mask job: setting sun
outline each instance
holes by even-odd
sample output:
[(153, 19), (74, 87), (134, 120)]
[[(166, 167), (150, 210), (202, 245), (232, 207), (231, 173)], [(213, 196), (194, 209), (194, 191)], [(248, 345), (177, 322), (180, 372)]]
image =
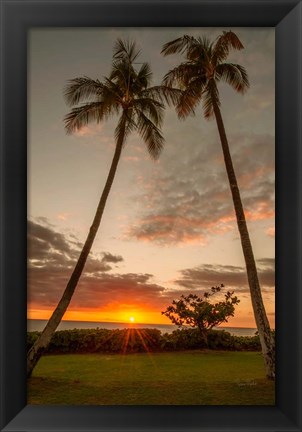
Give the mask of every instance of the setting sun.
[(132, 315), (129, 319), (129, 321), (133, 323), (135, 320), (135, 319)]

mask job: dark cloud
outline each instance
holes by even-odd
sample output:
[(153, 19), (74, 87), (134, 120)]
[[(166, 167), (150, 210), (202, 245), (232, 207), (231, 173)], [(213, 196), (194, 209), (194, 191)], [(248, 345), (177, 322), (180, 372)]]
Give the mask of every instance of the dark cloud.
[(37, 222), (47, 227), (53, 227), (53, 224), (50, 223), (48, 218), (46, 217), (40, 216), (35, 218), (36, 222)]
[(104, 252), (103, 255), (102, 262), (112, 263), (116, 263), (121, 262), (123, 261), (123, 257), (118, 255), (114, 255), (108, 252)]
[(28, 221), (28, 257), (30, 265), (40, 267), (46, 266), (69, 267), (74, 263), (77, 255), (77, 250), (71, 247), (70, 243), (66, 240), (65, 236), (53, 230), (52, 228), (33, 221)]
[[(49, 226), (45, 226), (33, 221), (28, 221), (28, 300), (31, 308), (41, 308), (51, 309), (55, 307), (65, 288), (77, 259), (80, 251), (74, 245), (78, 243), (73, 235), (71, 240), (63, 234), (57, 232)], [(123, 257), (109, 252), (103, 252), (100, 259), (93, 256), (88, 257), (86, 265), (71, 303), (70, 307), (79, 310), (89, 308), (98, 308), (114, 303), (133, 303), (148, 306), (161, 307), (165, 293), (165, 288), (152, 282), (153, 275), (147, 273), (141, 274), (130, 273), (124, 274), (108, 274), (111, 269), (109, 263), (118, 263), (123, 261)]]
[[(248, 282), (245, 267), (226, 265), (217, 265), (205, 264), (196, 267), (180, 271), (181, 277), (175, 281), (176, 284), (188, 290), (200, 290), (207, 289), (212, 286), (220, 285), (222, 282), (226, 287), (238, 290), (243, 293), (248, 291)], [(265, 288), (271, 289), (275, 287), (275, 280), (274, 259), (265, 258), (257, 261), (258, 267), (258, 272), (260, 284)]]
[[(58, 269), (70, 269), (74, 267), (79, 255), (81, 245), (74, 236), (68, 237), (61, 233), (57, 232), (50, 226), (46, 226), (33, 221), (28, 221), (28, 254), (29, 268), (33, 269), (36, 268), (49, 270), (53, 268)], [(107, 263), (116, 263), (123, 260), (122, 256), (112, 254), (107, 252), (103, 252), (101, 260), (90, 253), (85, 266), (84, 273), (93, 274), (110, 271), (112, 267)]]
[(275, 271), (275, 259), (273, 258), (262, 258), (257, 260), (257, 263), (262, 270), (262, 271), (266, 270)]
[[(117, 274), (100, 273), (96, 274), (84, 274), (81, 278), (71, 303), (70, 308), (79, 310), (89, 308), (101, 308), (113, 303), (143, 305), (146, 307), (154, 306), (161, 307), (163, 302), (164, 288), (156, 284), (152, 283), (152, 275), (146, 274)], [(29, 300), (32, 307), (36, 306), (42, 308), (52, 308), (56, 305), (62, 294), (70, 275), (67, 269), (63, 270), (53, 268), (38, 268), (30, 269), (28, 282), (29, 288)]]
[(111, 303), (122, 304), (133, 304), (148, 307), (152, 306), (157, 307), (162, 304), (162, 296), (164, 292), (164, 288), (156, 284), (152, 283), (152, 275), (146, 274), (133, 274), (116, 274), (115, 275), (103, 274), (96, 278), (83, 278), (76, 295), (73, 300), (73, 307), (79, 308), (84, 306), (94, 308), (103, 307)]

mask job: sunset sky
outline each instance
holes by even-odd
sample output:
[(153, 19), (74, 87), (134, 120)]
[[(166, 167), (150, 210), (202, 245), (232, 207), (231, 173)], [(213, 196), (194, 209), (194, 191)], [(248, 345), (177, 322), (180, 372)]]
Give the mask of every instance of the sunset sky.
[[(228, 290), (234, 290), (240, 301), (234, 317), (228, 321), (228, 326), (255, 327), (242, 251), (224, 164), (216, 122), (204, 120), (201, 107), (196, 112), (196, 116), (180, 122), (173, 108), (166, 108), (163, 130), (166, 146), (158, 162), (151, 161), (143, 141), (134, 133), (127, 140), (96, 239), (82, 277), (64, 319), (72, 320), (129, 322), (130, 317), (141, 323), (170, 323), (161, 313), (171, 301), (181, 294), (200, 293), (222, 282)], [(186, 34), (195, 36), (206, 35), (214, 40), (225, 28), (148, 28), (32, 29), (29, 34), (28, 67), (28, 212), (29, 227), (28, 318), (48, 319), (65, 287), (91, 224), (108, 173), (114, 150), (114, 130), (117, 118), (100, 125), (93, 124), (70, 136), (65, 134), (63, 118), (69, 111), (63, 97), (63, 89), (69, 79), (84, 76), (100, 80), (110, 72), (113, 44), (118, 37), (135, 39), (141, 51), (139, 62), (149, 62), (153, 71), (153, 84), (157, 85), (168, 70), (181, 61), (181, 56), (162, 57), (160, 52), (164, 43)], [(273, 28), (232, 28), (244, 45), (244, 50), (230, 53), (229, 61), (243, 65), (249, 74), (251, 86), (245, 96), (239, 95), (226, 85), (219, 84), (223, 117), (245, 210), (268, 318), (274, 328), (275, 254), (274, 196), (275, 118), (275, 34)]]

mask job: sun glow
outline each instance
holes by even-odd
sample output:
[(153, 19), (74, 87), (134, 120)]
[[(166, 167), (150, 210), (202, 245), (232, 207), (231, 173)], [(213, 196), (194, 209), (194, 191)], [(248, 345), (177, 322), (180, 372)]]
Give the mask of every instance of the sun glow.
[(129, 316), (129, 321), (132, 323), (136, 322), (135, 321), (135, 319), (132, 315), (130, 318)]

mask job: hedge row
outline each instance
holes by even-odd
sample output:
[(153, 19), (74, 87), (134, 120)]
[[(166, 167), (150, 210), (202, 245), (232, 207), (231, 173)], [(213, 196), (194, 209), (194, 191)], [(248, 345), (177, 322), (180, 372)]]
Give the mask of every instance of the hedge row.
[[(159, 330), (146, 328), (147, 329), (125, 329), (121, 330), (95, 329), (79, 329), (60, 331), (55, 332), (46, 353), (121, 353), (119, 352), (129, 353), (151, 351), (174, 351), (206, 348), (198, 330), (199, 329), (186, 329), (176, 330), (171, 333), (162, 334)], [(243, 337), (233, 336), (226, 331), (211, 330), (208, 334), (208, 349), (223, 350), (252, 351), (257, 351), (261, 349), (260, 345), (259, 336), (247, 337)], [(27, 332), (27, 350), (31, 347), (41, 332)]]

